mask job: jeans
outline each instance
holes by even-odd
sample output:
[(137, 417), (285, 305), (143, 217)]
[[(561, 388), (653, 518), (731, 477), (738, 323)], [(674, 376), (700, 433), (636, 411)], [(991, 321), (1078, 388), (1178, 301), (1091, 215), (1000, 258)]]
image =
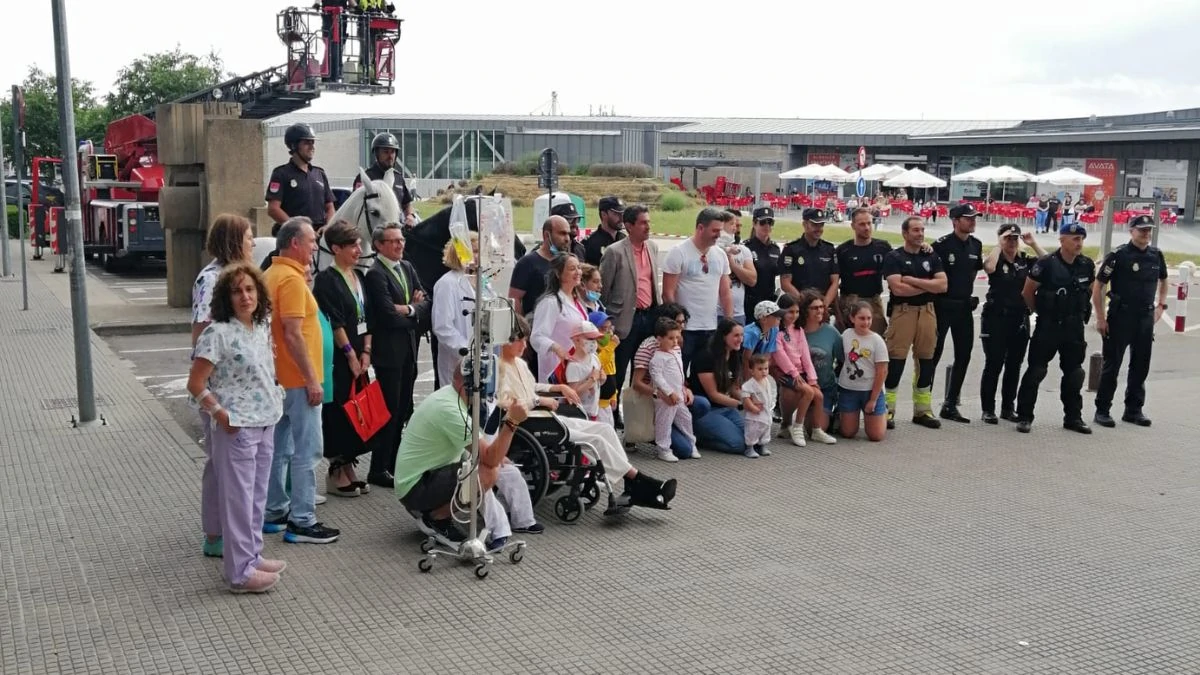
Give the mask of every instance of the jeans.
[[(307, 393), (304, 386), (285, 390), (283, 415), (274, 429), (274, 450), (269, 481), (264, 519), (268, 521), (280, 519), (290, 513), (289, 520), (299, 527), (309, 527), (316, 523), (315, 510), (316, 487), (315, 482), (315, 468), (323, 453), (323, 443), (321, 427), (321, 405), (310, 406), (307, 401)], [(291, 493), (290, 498), (287, 489), (290, 464)]]
[(740, 413), (734, 408), (713, 405), (703, 396), (695, 396), (692, 407), (693, 419), (693, 426), (698, 445), (725, 453), (741, 454), (745, 451), (744, 434), (744, 422)]

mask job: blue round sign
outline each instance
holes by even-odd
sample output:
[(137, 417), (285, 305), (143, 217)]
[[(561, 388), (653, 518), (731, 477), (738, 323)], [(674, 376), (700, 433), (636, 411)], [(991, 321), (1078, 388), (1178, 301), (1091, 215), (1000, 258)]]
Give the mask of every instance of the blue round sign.
[(859, 198), (864, 197), (866, 193), (866, 181), (860, 176), (856, 183), (856, 193)]

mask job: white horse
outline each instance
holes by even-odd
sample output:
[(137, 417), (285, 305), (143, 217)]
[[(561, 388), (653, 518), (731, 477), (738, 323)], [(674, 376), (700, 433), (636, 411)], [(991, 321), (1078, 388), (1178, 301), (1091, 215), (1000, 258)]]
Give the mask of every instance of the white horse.
[[(401, 207), (392, 188), (394, 175), (390, 168), (382, 180), (370, 180), (360, 167), (359, 176), (361, 186), (351, 194), (335, 213), (330, 223), (346, 220), (356, 225), (360, 234), (362, 249), (358, 264), (364, 270), (372, 264), (376, 255), (372, 245), (372, 232), (391, 223), (402, 223)], [(318, 239), (318, 248), (314, 256), (313, 273), (319, 272), (330, 266), (333, 261), (332, 249), (326, 244), (323, 233)], [(255, 237), (254, 258), (258, 266), (276, 248), (275, 237)]]

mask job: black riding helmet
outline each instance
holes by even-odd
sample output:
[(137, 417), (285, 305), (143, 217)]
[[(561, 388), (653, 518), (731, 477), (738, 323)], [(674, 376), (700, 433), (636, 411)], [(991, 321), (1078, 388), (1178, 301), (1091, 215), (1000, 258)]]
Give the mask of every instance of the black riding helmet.
[(384, 132), (374, 136), (371, 143), (371, 151), (372, 157), (377, 149), (392, 149), (398, 152), (400, 148), (398, 140), (392, 133)]
[(316, 141), (316, 137), (311, 126), (304, 123), (297, 123), (288, 127), (284, 135), (285, 144), (290, 152), (295, 152), (300, 142), (305, 140)]

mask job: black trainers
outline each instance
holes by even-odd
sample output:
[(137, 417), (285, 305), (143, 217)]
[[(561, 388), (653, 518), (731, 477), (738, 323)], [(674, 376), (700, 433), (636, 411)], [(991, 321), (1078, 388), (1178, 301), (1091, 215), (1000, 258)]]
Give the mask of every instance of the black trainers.
[(1063, 428), (1083, 434), (1092, 434), (1092, 429), (1081, 419), (1076, 419), (1074, 420), (1064, 421)]
[(961, 423), (970, 423), (970, 420), (960, 413), (956, 406), (948, 405), (944, 405), (940, 411), (940, 418)]
[(1097, 411), (1094, 416), (1094, 422), (1102, 427), (1111, 428), (1115, 428), (1116, 423), (1109, 413)]
[(312, 526), (304, 527), (289, 521), (283, 537), (284, 541), (290, 543), (330, 544), (336, 541), (340, 535), (340, 530), (325, 527), (322, 523), (316, 522)]
[(1140, 412), (1127, 412), (1122, 415), (1122, 421), (1135, 424), (1139, 426), (1147, 427), (1151, 426), (1152, 421), (1139, 411)]
[(1002, 409), (1000, 416), (1000, 418), (1007, 421), (1016, 423), (1021, 421), (1013, 410), (1006, 410)]
[(1017, 431), (1021, 433), (1030, 433), (1031, 429), (1032, 422), (1028, 420), (1019, 420), (1016, 427)]
[(435, 520), (428, 515), (423, 515), (421, 522), (423, 531), (427, 533), (455, 544), (460, 543), (466, 540), (466, 536), (457, 528), (452, 519), (448, 518), (439, 520)]
[(543, 534), (546, 528), (540, 523), (536, 522), (526, 527), (516, 527), (512, 528), (514, 533), (525, 534)]
[(985, 423), (989, 424), (994, 425), (998, 424), (999, 419), (994, 412), (989, 411), (985, 411), (982, 415), (982, 419)]

